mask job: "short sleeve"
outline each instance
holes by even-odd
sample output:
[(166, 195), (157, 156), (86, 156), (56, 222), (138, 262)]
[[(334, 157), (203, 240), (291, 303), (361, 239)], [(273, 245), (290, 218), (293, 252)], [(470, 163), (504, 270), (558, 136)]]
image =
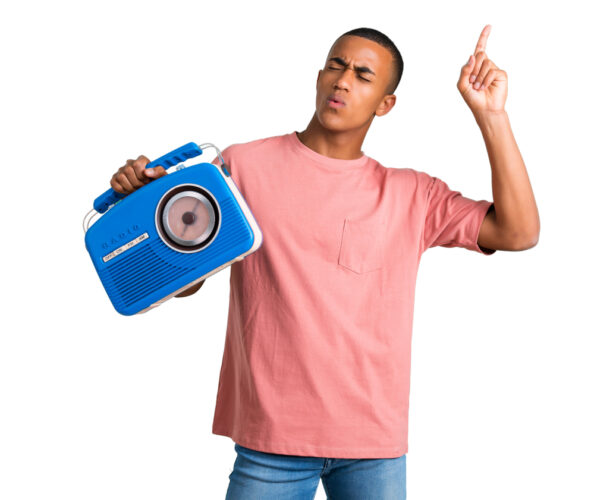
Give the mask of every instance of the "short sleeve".
[(458, 191), (451, 190), (445, 182), (435, 176), (430, 178), (422, 240), (423, 252), (428, 248), (437, 246), (450, 247), (460, 247), (475, 251), (485, 255), (492, 255), (497, 250), (480, 247), (477, 241), (481, 225), (489, 209), (495, 203), (485, 200), (475, 200), (465, 197)]

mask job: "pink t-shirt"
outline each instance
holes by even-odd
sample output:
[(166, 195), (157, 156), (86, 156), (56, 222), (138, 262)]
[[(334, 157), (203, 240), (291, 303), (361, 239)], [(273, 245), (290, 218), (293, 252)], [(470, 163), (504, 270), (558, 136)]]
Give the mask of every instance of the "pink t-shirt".
[(488, 255), (495, 251), (481, 249), (477, 243), (479, 228), (492, 202), (466, 198), (434, 176), (408, 168), (387, 168), (366, 155), (350, 161), (326, 157), (306, 147), (294, 133), (231, 145), (222, 152), (233, 179), (246, 200), (263, 233), (263, 243), (257, 251), (231, 266), (228, 320), (212, 433), (227, 436), (242, 446), (269, 453), (334, 458), (394, 458), (407, 453), (411, 341), (416, 276), (422, 252), (433, 246), (462, 247)]

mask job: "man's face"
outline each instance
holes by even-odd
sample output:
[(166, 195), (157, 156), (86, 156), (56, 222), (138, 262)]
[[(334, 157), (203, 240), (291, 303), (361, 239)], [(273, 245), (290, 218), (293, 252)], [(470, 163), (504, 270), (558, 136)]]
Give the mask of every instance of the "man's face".
[[(362, 127), (370, 124), (375, 114), (379, 116), (387, 113), (395, 104), (395, 96), (385, 94), (392, 71), (392, 55), (387, 49), (375, 42), (361, 37), (348, 35), (338, 39), (330, 50), (324, 68), (318, 73), (316, 104), (316, 114), (319, 121), (325, 128), (333, 130), (347, 130)], [(333, 103), (330, 99), (334, 95), (344, 101), (344, 105)]]

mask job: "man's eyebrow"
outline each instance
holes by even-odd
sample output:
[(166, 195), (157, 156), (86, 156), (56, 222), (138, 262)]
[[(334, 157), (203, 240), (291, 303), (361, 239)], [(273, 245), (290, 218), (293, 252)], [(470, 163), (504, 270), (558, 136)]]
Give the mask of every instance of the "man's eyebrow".
[[(365, 66), (355, 66), (355, 70), (361, 73), (369, 73), (375, 76), (375, 73), (369, 68)], [(329, 59), (329, 61), (333, 61), (343, 66), (347, 66), (347, 64), (342, 58), (338, 57), (333, 57)]]

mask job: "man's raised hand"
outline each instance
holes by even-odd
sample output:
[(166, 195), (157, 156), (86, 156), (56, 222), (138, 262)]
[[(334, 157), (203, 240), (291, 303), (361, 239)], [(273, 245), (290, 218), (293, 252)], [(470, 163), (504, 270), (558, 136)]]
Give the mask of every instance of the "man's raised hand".
[(496, 113), (504, 111), (504, 107), (507, 96), (507, 73), (496, 66), (494, 62), (487, 57), (486, 52), (487, 39), (491, 30), (491, 25), (486, 25), (480, 35), (474, 51), (467, 63), (462, 68), (457, 87), (466, 103), (474, 114), (488, 113), (492, 112)]

